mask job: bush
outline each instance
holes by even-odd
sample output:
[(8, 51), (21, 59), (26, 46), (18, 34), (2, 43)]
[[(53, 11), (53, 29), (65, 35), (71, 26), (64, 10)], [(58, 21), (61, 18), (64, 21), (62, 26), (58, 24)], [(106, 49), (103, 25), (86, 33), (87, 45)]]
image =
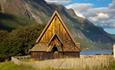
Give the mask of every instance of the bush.
[(13, 30), (14, 31), (7, 33), (9, 32), (4, 31), (0, 31), (0, 61), (4, 61), (6, 59), (10, 59), (11, 56), (24, 55), (28, 54), (29, 53), (28, 50), (33, 47), (37, 38), (41, 32), (44, 26), (45, 25), (33, 25), (25, 27), (21, 28), (23, 27)]

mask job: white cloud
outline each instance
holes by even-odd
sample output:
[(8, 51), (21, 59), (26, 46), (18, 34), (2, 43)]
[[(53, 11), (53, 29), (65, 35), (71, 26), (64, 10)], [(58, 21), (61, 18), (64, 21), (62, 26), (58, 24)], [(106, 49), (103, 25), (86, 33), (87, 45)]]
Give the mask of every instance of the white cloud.
[(109, 4), (109, 8), (114, 8), (115, 10), (115, 0), (113, 0), (111, 4)]
[[(113, 0), (111, 4), (110, 3), (108, 7), (101, 7), (95, 8), (93, 7), (94, 5), (90, 3), (73, 3), (66, 6), (66, 8), (70, 9), (69, 8), (75, 9), (74, 10), (77, 15), (77, 16), (85, 18), (85, 17), (95, 24), (96, 25), (98, 25), (104, 27), (115, 27), (115, 0)], [(69, 3), (72, 1), (70, 0), (45, 0), (46, 2), (51, 3), (55, 3), (58, 4), (56, 3), (61, 4)]]
[(115, 27), (115, 22), (113, 25), (114, 29)]
[(53, 3), (62, 4), (71, 2), (71, 0), (44, 0), (49, 3)]
[[(74, 10), (77, 16), (85, 18), (85, 16), (84, 17), (82, 13), (80, 13), (81, 11), (84, 11), (88, 9), (94, 5), (90, 4), (90, 3), (74, 3), (67, 6), (66, 6), (67, 9), (70, 9), (71, 8), (74, 9)], [(80, 12), (79, 12), (80, 11)]]
[(98, 19), (108, 19), (109, 17), (107, 13), (99, 13), (97, 16)]
[(75, 10), (76, 9), (78, 11), (83, 11), (84, 9), (84, 11), (92, 7), (94, 5), (90, 3), (75, 3), (71, 4), (65, 7), (68, 8), (73, 8)]
[(98, 20), (98, 19), (94, 17), (89, 17), (89, 20), (93, 22), (99, 21)]
[(94, 17), (89, 17), (89, 18), (92, 22), (96, 22), (100, 20), (105, 20), (109, 18), (109, 15), (106, 13), (98, 13), (100, 14), (96, 14), (98, 15)]
[(104, 27), (115, 27), (115, 0), (107, 7), (103, 7), (95, 8), (94, 9), (93, 4), (87, 3), (74, 3), (67, 6), (65, 7), (70, 8), (71, 8), (75, 10), (76, 11), (78, 11), (91, 21), (96, 25), (98, 25)]

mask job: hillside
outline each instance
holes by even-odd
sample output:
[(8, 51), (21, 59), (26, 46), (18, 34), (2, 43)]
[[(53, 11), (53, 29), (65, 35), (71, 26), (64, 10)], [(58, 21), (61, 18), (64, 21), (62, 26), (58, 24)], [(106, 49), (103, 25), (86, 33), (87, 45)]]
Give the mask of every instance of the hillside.
[(115, 34), (111, 34), (112, 38), (115, 39)]
[(23, 27), (29, 25), (36, 24), (36, 23), (30, 16), (29, 12), (26, 10), (24, 1), (22, 0), (0, 0), (0, 29), (10, 31), (12, 31), (12, 29), (17, 29), (15, 28)]
[[(76, 41), (81, 43), (81, 49), (110, 49), (112, 48), (112, 44), (115, 43), (115, 40), (110, 37), (110, 35), (105, 32), (102, 28), (96, 26), (88, 20), (77, 16), (72, 9), (66, 9), (63, 5), (49, 4), (47, 3), (43, 0), (9, 0), (11, 1), (7, 0), (3, 0), (5, 1), (0, 1), (1, 6), (0, 4), (1, 9), (0, 7), (1, 12), (6, 14), (10, 14), (14, 16), (26, 19), (26, 20), (21, 19), (20, 21), (20, 19), (14, 23), (11, 22), (12, 26), (10, 27), (12, 28), (20, 26), (20, 23), (21, 23), (21, 26), (24, 26), (25, 24), (25, 23), (22, 22), (26, 22), (26, 24), (26, 25), (30, 23), (25, 21), (28, 20), (31, 22), (32, 21), (34, 21), (39, 24), (46, 24), (50, 18), (52, 14), (55, 11), (53, 10), (58, 10), (67, 27), (68, 27), (71, 33), (75, 39)], [(2, 21), (0, 26), (0, 28), (4, 27), (8, 28), (8, 27), (10, 23), (6, 22), (5, 21), (2, 25)], [(8, 17), (8, 22), (10, 19), (10, 21), (14, 20), (13, 18), (9, 19)], [(7, 19), (3, 19), (1, 20), (5, 20)], [(18, 21), (21, 22), (19, 23), (18, 22)], [(7, 25), (4, 25), (5, 24)]]
[[(22, 27), (27, 25), (29, 25), (33, 22), (36, 23), (34, 21), (30, 21), (30, 23), (28, 19), (22, 17), (22, 18), (17, 16), (5, 13), (0, 13), (0, 29), (10, 31), (17, 28)], [(28, 24), (28, 23), (29, 23), (30, 24)]]

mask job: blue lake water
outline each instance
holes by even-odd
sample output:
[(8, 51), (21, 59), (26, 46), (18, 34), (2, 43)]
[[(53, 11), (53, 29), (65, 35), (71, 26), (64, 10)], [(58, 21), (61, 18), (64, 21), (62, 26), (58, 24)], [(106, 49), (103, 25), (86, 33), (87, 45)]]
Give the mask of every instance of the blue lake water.
[(112, 54), (112, 51), (114, 50), (84, 50), (79, 53), (82, 55), (90, 55), (103, 54)]

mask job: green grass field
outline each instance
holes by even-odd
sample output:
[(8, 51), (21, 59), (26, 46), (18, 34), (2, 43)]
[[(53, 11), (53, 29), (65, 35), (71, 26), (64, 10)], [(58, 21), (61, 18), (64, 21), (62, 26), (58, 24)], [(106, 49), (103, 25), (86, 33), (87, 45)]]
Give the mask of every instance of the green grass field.
[(17, 65), (12, 62), (8, 61), (10, 62), (4, 62), (0, 63), (0, 70), (71, 70), (69, 69), (58, 69), (50, 68), (40, 69), (34, 68), (30, 66), (22, 65)]
[[(21, 65), (17, 65), (11, 62), (2, 62), (4, 63), (0, 63), (0, 70), (83, 70), (81, 69), (58, 69), (50, 68), (40, 69), (34, 68), (30, 66)], [(115, 70), (115, 63), (111, 65), (107, 68), (106, 67), (104, 68), (95, 68), (92, 70)], [(84, 70), (90, 70), (92, 69), (87, 68)]]
[(30, 66), (21, 65), (17, 65), (12, 62), (2, 62), (4, 63), (0, 63), (0, 70), (38, 70), (34, 68), (33, 68)]
[[(65, 58), (67, 59), (58, 59), (52, 60), (38, 61), (34, 63), (34, 61), (32, 61), (32, 64), (35, 66), (30, 65), (32, 66), (24, 64), (20, 65), (17, 65), (10, 61), (6, 62), (4, 62), (0, 63), (0, 70), (111, 70), (115, 70), (115, 61), (111, 56), (107, 57), (109, 56), (97, 56), (95, 57), (83, 57), (79, 59), (69, 58), (71, 59)], [(44, 65), (47, 66), (53, 64), (55, 67), (55, 64), (61, 64), (59, 63), (63, 60), (67, 60), (63, 62), (67, 63), (65, 65), (69, 67), (69, 66), (72, 68), (68, 69), (64, 68), (65, 69), (62, 68), (58, 69), (60, 68), (55, 68), (47, 67), (45, 68), (41, 67), (41, 69), (38, 67), (40, 67), (39, 64), (42, 65), (42, 63), (44, 67)], [(79, 63), (78, 68), (77, 65), (74, 66), (77, 68), (75, 68), (73, 67), (75, 63), (76, 64), (78, 63)], [(81, 67), (85, 66), (87, 67), (83, 68)], [(109, 61), (108, 59), (109, 57)], [(37, 66), (36, 64), (37, 62)], [(87, 66), (85, 65), (89, 65)]]

